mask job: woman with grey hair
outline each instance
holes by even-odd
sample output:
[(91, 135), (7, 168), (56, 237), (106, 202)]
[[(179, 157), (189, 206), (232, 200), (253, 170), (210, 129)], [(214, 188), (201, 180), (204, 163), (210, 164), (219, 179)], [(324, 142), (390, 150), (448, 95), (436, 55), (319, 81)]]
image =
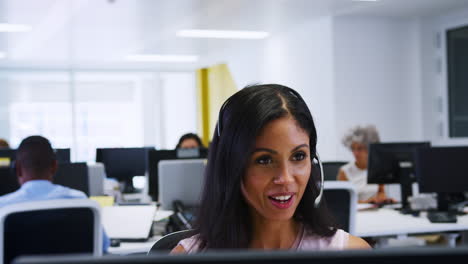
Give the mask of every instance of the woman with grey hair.
[(353, 183), (357, 189), (359, 202), (362, 203), (376, 203), (393, 202), (393, 200), (387, 198), (384, 189), (384, 185), (371, 184), (367, 184), (368, 147), (372, 143), (376, 143), (380, 142), (379, 135), (375, 126), (371, 125), (366, 126), (357, 126), (353, 128), (344, 136), (342, 141), (344, 145), (352, 151), (355, 161), (348, 163), (341, 167), (336, 178), (341, 181), (349, 181)]

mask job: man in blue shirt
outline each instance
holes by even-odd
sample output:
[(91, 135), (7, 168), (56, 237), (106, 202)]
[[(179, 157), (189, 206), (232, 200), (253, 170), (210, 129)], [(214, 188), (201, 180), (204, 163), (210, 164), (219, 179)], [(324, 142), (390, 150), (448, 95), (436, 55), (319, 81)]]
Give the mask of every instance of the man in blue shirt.
[[(86, 194), (80, 191), (51, 183), (58, 168), (58, 163), (54, 152), (49, 141), (45, 138), (41, 136), (30, 136), (22, 141), (16, 152), (16, 158), (15, 167), (16, 175), (21, 186), (18, 190), (12, 193), (4, 195), (0, 197), (0, 208), (7, 205), (24, 202), (42, 200), (65, 199), (87, 199)], [(110, 244), (109, 239), (103, 229), (103, 251), (106, 252)]]

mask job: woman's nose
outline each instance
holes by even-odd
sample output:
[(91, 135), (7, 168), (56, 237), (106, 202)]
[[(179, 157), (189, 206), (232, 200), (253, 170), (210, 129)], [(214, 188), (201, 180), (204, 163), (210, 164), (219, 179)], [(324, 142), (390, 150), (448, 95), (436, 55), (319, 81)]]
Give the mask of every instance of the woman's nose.
[(292, 171), (287, 165), (283, 165), (277, 169), (279, 169), (277, 176), (274, 180), (275, 185), (276, 184), (288, 184), (294, 181), (294, 179)]

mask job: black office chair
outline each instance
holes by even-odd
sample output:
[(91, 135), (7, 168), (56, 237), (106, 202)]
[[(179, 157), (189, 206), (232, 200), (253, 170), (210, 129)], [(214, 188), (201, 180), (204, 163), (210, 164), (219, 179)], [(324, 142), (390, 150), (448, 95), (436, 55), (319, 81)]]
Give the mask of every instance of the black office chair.
[(162, 238), (155, 242), (155, 243), (152, 247), (148, 253), (148, 255), (153, 254), (155, 254), (165, 252), (172, 250), (178, 243), (180, 241), (186, 238), (188, 238), (194, 235), (195, 235), (195, 230), (191, 229), (192, 230), (184, 230), (171, 233), (164, 236)]
[(327, 181), (336, 181), (339, 169), (344, 165), (348, 163), (347, 162), (339, 161), (331, 161), (329, 162), (322, 162), (324, 174), (324, 180)]
[(355, 221), (357, 210), (357, 194), (353, 184), (349, 182), (345, 181), (326, 181), (324, 184), (324, 199), (328, 208), (339, 226), (338, 227), (350, 233), (350, 234), (354, 234), (355, 230)]
[(9, 264), (15, 257), (23, 255), (78, 254), (92, 254), (96, 256), (102, 255), (102, 233), (100, 227), (100, 219), (99, 206), (96, 202), (85, 199), (63, 199), (59, 200), (52, 200), (20, 203), (0, 208), (0, 264)]

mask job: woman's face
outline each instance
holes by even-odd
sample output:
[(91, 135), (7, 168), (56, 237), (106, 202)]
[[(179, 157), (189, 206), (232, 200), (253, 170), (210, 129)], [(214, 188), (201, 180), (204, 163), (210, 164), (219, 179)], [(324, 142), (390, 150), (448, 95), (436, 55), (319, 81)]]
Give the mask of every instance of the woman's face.
[(195, 148), (199, 147), (199, 146), (198, 142), (194, 139), (193, 138), (189, 138), (184, 140), (183, 140), (181, 144), (180, 143), (180, 148)]
[(354, 156), (357, 163), (360, 164), (367, 164), (368, 154), (368, 150), (366, 146), (366, 145), (360, 143), (354, 142), (351, 145), (351, 150)]
[(252, 210), (254, 216), (269, 220), (288, 220), (292, 218), (299, 203), (302, 197), (311, 173), (311, 164), (309, 140), (309, 135), (301, 128), (295, 120), (290, 117), (285, 117), (270, 122), (262, 129), (260, 134), (257, 136), (254, 151), (250, 157), (242, 184), (242, 194)]

